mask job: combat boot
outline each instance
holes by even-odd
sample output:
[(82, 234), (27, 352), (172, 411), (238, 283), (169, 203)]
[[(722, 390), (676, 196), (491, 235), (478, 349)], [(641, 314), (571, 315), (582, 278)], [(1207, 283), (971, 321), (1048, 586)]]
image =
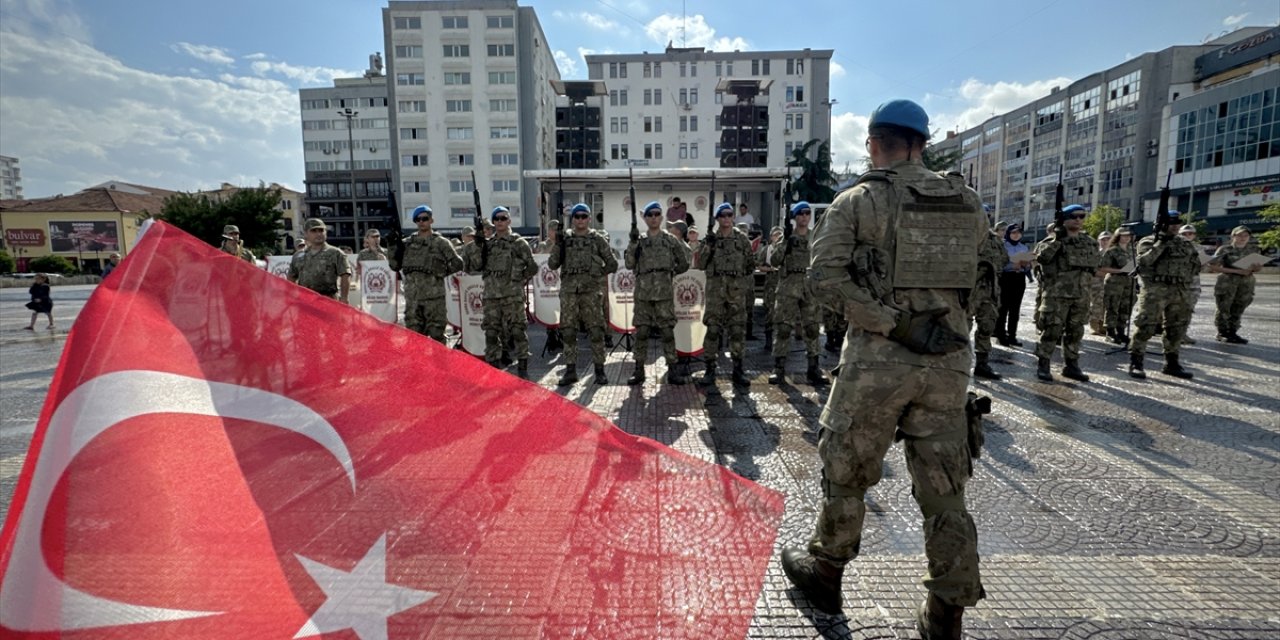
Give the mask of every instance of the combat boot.
[(598, 385), (603, 385), (608, 383), (607, 375), (603, 364), (596, 364), (594, 367), (594, 383)]
[(561, 378), (557, 382), (557, 386), (568, 386), (573, 384), (578, 381), (578, 376), (576, 372), (576, 364), (566, 364), (565, 371)]
[(684, 385), (689, 382), (689, 378), (683, 371), (683, 365), (679, 364), (670, 364), (669, 362), (666, 378), (666, 383), (674, 385)]
[(1236, 332), (1232, 331), (1228, 336), (1227, 342), (1234, 344), (1247, 344), (1250, 342), (1248, 340), (1240, 336)]
[(772, 348), (773, 342), (773, 330), (770, 328), (765, 328), (764, 333), (765, 339), (763, 347), (763, 351), (770, 352)]
[(1002, 377), (992, 369), (989, 364), (989, 354), (984, 353), (976, 354), (976, 360), (973, 372), (974, 378), (982, 378), (990, 380), (1000, 380)]
[(810, 385), (815, 386), (822, 386), (828, 383), (827, 379), (821, 372), (818, 362), (818, 356), (808, 356), (808, 365), (806, 373), (806, 378)]
[(750, 381), (745, 375), (744, 365), (741, 357), (732, 358), (733, 368), (731, 378), (734, 385), (743, 386), (750, 386)]
[(717, 366), (715, 360), (706, 362), (706, 365), (703, 376), (698, 380), (697, 384), (700, 386), (712, 386), (715, 382)]
[(775, 385), (781, 385), (786, 383), (785, 374), (785, 357), (775, 357), (774, 371), (773, 376), (770, 376), (769, 383)]
[(517, 376), (524, 380), (528, 378), (528, 358), (520, 358), (517, 362)]
[(1061, 373), (1064, 377), (1081, 382), (1089, 382), (1090, 378), (1079, 368), (1078, 360), (1067, 360)]
[(1182, 367), (1179, 361), (1179, 355), (1175, 353), (1165, 353), (1165, 364), (1162, 370), (1163, 374), (1182, 379), (1189, 380), (1193, 378), (1193, 374)]
[(553, 329), (549, 331), (548, 329), (545, 350), (549, 353), (555, 353), (559, 351), (564, 347), (558, 330)]
[(918, 631), (921, 636), (922, 640), (960, 640), (962, 636), (962, 618), (965, 607), (945, 604), (934, 594), (930, 593), (920, 607), (917, 620), (918, 624)]
[(1037, 368), (1036, 375), (1039, 380), (1046, 382), (1053, 382), (1054, 379), (1050, 371), (1050, 357), (1039, 357), (1037, 361)]
[(645, 370), (643, 364), (637, 363), (634, 371), (631, 377), (627, 380), (627, 384), (633, 386), (642, 384), (645, 382), (646, 376)]
[(803, 593), (814, 607), (830, 616), (840, 614), (842, 607), (841, 583), (843, 572), (843, 568), (818, 559), (800, 548), (786, 548), (781, 555), (781, 563), (785, 573), (791, 583)]
[(1144, 366), (1144, 356), (1142, 353), (1130, 352), (1130, 358), (1129, 373), (1130, 377), (1138, 379), (1145, 379), (1146, 377)]

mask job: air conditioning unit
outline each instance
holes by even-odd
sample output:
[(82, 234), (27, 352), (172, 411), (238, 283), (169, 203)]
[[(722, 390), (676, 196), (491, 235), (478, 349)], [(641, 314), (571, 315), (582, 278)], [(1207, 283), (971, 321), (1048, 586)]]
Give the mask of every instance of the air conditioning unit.
[(692, 107), (693, 106), (689, 103), (683, 103), (682, 105), (681, 103), (681, 108), (686, 111), (691, 111)]

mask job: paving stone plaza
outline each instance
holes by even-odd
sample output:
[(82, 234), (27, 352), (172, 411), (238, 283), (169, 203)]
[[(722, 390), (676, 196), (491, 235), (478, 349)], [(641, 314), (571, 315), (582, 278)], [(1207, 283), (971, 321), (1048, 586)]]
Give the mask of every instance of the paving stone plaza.
[[(1093, 379), (1089, 384), (1036, 382), (1030, 307), (1035, 291), (1028, 291), (1019, 349), (995, 348), (991, 364), (1006, 379), (975, 386), (993, 398), (985, 448), (968, 491), (969, 508), (977, 521), (987, 599), (965, 613), (967, 638), (1139, 639), (1144, 638), (1280, 638), (1280, 275), (1264, 274), (1240, 332), (1252, 342), (1239, 346), (1214, 342), (1211, 275), (1189, 331), (1198, 344), (1184, 347), (1182, 361), (1196, 376), (1186, 382), (1161, 375), (1158, 340), (1149, 344), (1148, 381), (1131, 380), (1124, 371), (1128, 358), (1098, 337), (1085, 337), (1080, 364)], [(609, 386), (594, 386), (591, 376), (559, 392), (615, 422), (620, 428), (732, 470), (786, 495), (787, 510), (776, 541), (779, 548), (803, 543), (810, 533), (820, 499), (816, 420), (827, 390), (798, 384), (777, 387), (766, 383), (773, 360), (759, 340), (748, 343), (750, 391), (734, 391), (722, 363), (722, 381), (714, 392), (656, 384), (652, 370), (643, 389), (622, 384), (633, 368), (622, 347), (608, 357)], [(845, 616), (817, 614), (788, 583), (776, 561), (770, 565), (749, 638), (915, 638), (914, 609), (925, 595), (919, 580), (925, 567), (918, 512), (898, 444), (886, 459), (884, 480), (870, 491), (861, 556), (850, 565), (845, 577)], [(55, 287), (56, 332), (26, 332), (26, 289), (0, 289), (0, 502), (0, 515), (7, 513), (21, 465), (71, 321), (94, 288)], [(554, 391), (561, 361), (536, 357), (545, 335), (532, 327), (532, 377)], [(795, 341), (788, 368), (802, 379), (805, 354)], [(829, 354), (822, 364), (829, 371), (837, 362)]]

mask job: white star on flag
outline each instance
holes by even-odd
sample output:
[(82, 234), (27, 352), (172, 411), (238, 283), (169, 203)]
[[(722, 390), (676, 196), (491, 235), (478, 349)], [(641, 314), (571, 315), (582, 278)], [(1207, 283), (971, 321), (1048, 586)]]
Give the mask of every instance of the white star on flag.
[(326, 600), (295, 635), (295, 639), (308, 637), (351, 628), (361, 640), (384, 640), (388, 638), (387, 619), (391, 616), (426, 602), (439, 594), (390, 584), (386, 579), (386, 537), (384, 533), (350, 572), (334, 568), (295, 554), (305, 569), (326, 594)]

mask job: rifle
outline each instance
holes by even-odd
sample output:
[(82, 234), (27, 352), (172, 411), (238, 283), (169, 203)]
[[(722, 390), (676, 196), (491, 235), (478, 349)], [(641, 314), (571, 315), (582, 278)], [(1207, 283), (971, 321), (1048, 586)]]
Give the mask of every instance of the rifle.
[(635, 257), (637, 270), (639, 266), (640, 251), (639, 238), (640, 237), (637, 223), (636, 206), (636, 191), (634, 185), (633, 169), (629, 167), (629, 194), (630, 202), (631, 230), (630, 235), (632, 240), (637, 242), (636, 253)]
[(473, 200), (476, 211), (476, 229), (475, 242), (478, 243), (481, 249), (481, 257), (480, 270), (483, 272), (487, 265), (487, 260), (489, 245), (484, 234), (483, 216), (481, 212), (481, 201), (480, 194), (474, 171), (472, 169), (471, 174), (473, 185)]
[(1170, 214), (1169, 204), (1171, 195), (1170, 190), (1170, 186), (1171, 176), (1173, 172), (1171, 168), (1168, 173), (1165, 186), (1162, 188), (1160, 196), (1156, 219), (1156, 233), (1162, 235), (1167, 235), (1168, 225), (1176, 224), (1181, 221)]
[(564, 208), (563, 175), (563, 169), (558, 169), (558, 178), (557, 205), (558, 208), (557, 217), (560, 221), (560, 228), (558, 232), (557, 242), (559, 257), (559, 262), (563, 266), (566, 256), (566, 241), (568, 229)]
[(789, 175), (784, 185), (783, 203), (784, 201), (784, 240), (783, 259), (785, 268), (785, 260), (788, 255), (792, 244), (791, 240), (793, 233), (793, 222), (791, 214), (792, 201), (791, 180)]
[(1063, 165), (1060, 163), (1059, 174), (1059, 179), (1056, 186), (1055, 193), (1055, 225), (1056, 229), (1065, 229), (1065, 214), (1063, 210), (1065, 203), (1065, 197), (1063, 179)]
[(405, 251), (399, 209), (397, 204), (395, 190), (389, 190), (386, 208), (387, 212), (385, 216), (388, 227), (387, 231), (388, 249), (390, 250), (391, 264), (395, 265), (397, 273), (403, 262), (403, 256)]
[(710, 241), (712, 236), (715, 232), (715, 208), (717, 207), (715, 193), (715, 174), (713, 170), (711, 174), (711, 182), (709, 192), (708, 204), (709, 216), (709, 224), (707, 236), (707, 240)]
[(540, 188), (539, 195), (539, 212), (540, 232), (541, 238), (544, 243), (548, 238), (546, 202), (546, 194)]

